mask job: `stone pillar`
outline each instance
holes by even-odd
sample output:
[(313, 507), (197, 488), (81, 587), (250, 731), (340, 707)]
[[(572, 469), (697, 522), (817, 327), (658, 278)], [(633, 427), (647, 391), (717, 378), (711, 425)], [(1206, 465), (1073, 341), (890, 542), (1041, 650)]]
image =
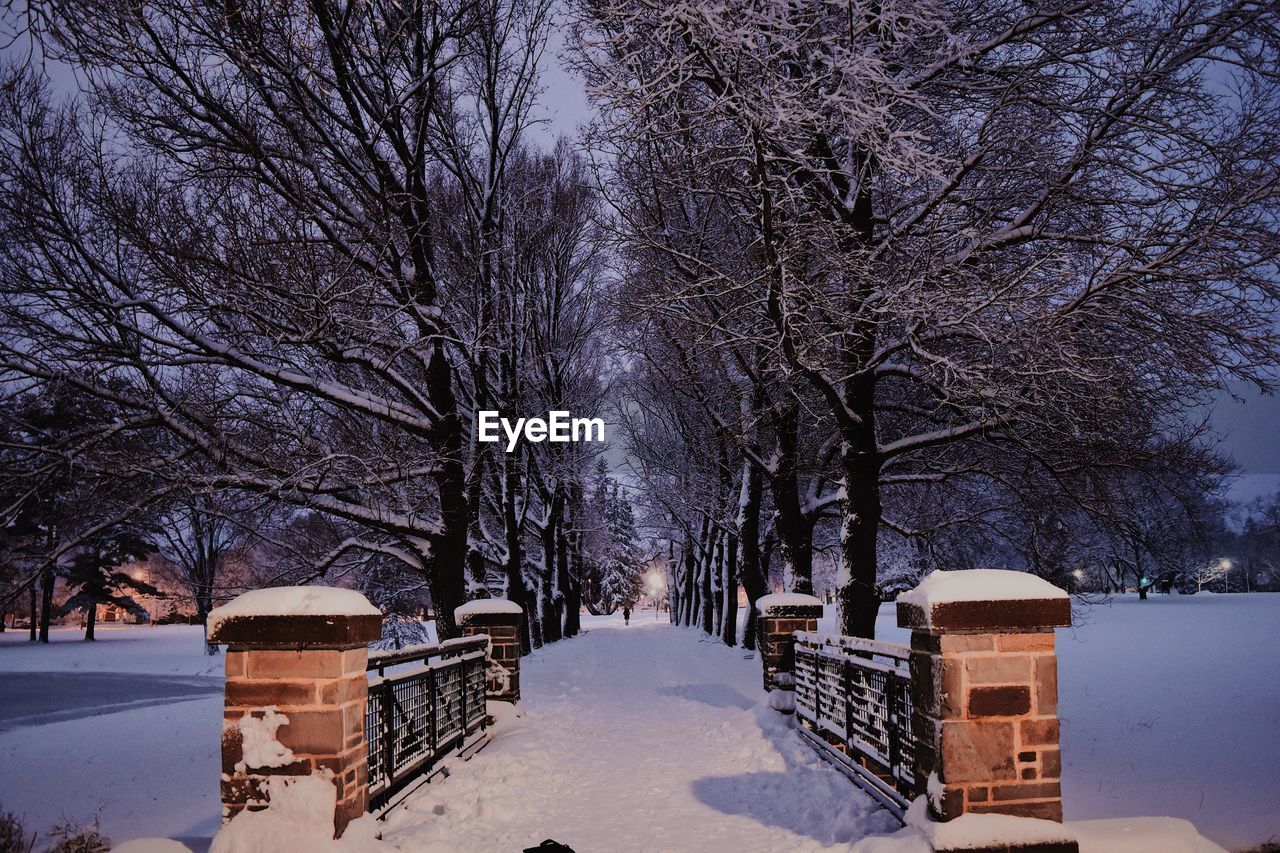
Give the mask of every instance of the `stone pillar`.
[(269, 807), (269, 781), (274, 777), (322, 776), (336, 785), (334, 837), (340, 837), (349, 822), (367, 812), (368, 760), (365, 732), (367, 643), (380, 638), (382, 614), (357, 591), (320, 587), (286, 587), (249, 592), (209, 615), (209, 641), (228, 645), (222, 747), (222, 793), (224, 822), (244, 810), (259, 810)]
[[(758, 599), (759, 621), (758, 637), (763, 670), (763, 686), (766, 692), (778, 690), (794, 693), (794, 631), (816, 631), (818, 620), (822, 614), (822, 602), (815, 597), (793, 593), (767, 595)], [(773, 702), (773, 707), (786, 713), (794, 712), (794, 702)]]
[(521, 647), (520, 635), (523, 619), (523, 611), (519, 605), (506, 599), (477, 599), (455, 609), (455, 621), (466, 636), (488, 634), (490, 641), (487, 657), (487, 699), (515, 703), (520, 701), (520, 669)]
[(1057, 711), (1057, 673), (1054, 628), (1070, 625), (1070, 600), (1066, 593), (1041, 579), (1025, 573), (996, 570), (935, 572), (914, 590), (898, 597), (898, 625), (912, 629), (910, 665), (913, 685), (916, 778), (927, 785), (932, 816), (945, 822), (966, 813), (988, 812), (1061, 821), (1059, 726)]

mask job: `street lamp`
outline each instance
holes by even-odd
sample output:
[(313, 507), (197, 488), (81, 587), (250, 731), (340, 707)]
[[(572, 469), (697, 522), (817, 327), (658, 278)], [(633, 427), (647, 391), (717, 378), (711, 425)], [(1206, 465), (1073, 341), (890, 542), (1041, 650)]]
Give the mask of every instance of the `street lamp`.
[(655, 610), (655, 622), (660, 618), (659, 604), (661, 595), (664, 593), (666, 585), (666, 579), (663, 573), (653, 570), (648, 574), (647, 579)]

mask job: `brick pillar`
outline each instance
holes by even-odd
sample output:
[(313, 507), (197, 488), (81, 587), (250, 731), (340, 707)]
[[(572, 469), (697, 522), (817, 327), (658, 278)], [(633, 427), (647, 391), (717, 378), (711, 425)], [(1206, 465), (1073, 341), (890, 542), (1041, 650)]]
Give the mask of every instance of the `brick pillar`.
[[(811, 596), (796, 594), (776, 594), (761, 597), (756, 603), (760, 613), (758, 633), (761, 658), (763, 665), (763, 686), (766, 692), (776, 690), (794, 692), (794, 631), (816, 631), (818, 619), (822, 616), (822, 601)], [(794, 703), (774, 703), (774, 707), (787, 713), (794, 710)]]
[(487, 655), (487, 699), (515, 703), (520, 701), (520, 669), (521, 647), (520, 635), (524, 614), (519, 605), (505, 599), (477, 599), (455, 609), (455, 620), (466, 636), (487, 634), (491, 640)]
[[(1070, 601), (1066, 594), (1045, 581), (1023, 573), (992, 570), (936, 572), (915, 590), (898, 598), (898, 625), (912, 629), (910, 664), (914, 707), (913, 730), (918, 741), (914, 771), (923, 786), (928, 779), (931, 812), (937, 820), (949, 820), (966, 813), (990, 812), (1062, 821), (1058, 709), (1054, 627), (1070, 625)], [(993, 590), (1013, 591), (1024, 596), (1015, 600), (990, 600)]]
[[(222, 747), (222, 793), (224, 822), (245, 809), (258, 810), (268, 807), (267, 780), (274, 776), (325, 775), (337, 787), (333, 837), (340, 837), (349, 822), (367, 811), (368, 759), (364, 725), (368, 686), (366, 672), (367, 644), (380, 637), (382, 615), (356, 591), (322, 589), (323, 593), (349, 593), (364, 606), (340, 607), (341, 613), (256, 613), (242, 603), (251, 596), (263, 611), (280, 598), (260, 595), (312, 589), (304, 587), (249, 592), (210, 617), (210, 642), (228, 645)], [(255, 750), (253, 742), (273, 737), (279, 746)], [(269, 766), (252, 766), (245, 758), (246, 749), (257, 759)]]

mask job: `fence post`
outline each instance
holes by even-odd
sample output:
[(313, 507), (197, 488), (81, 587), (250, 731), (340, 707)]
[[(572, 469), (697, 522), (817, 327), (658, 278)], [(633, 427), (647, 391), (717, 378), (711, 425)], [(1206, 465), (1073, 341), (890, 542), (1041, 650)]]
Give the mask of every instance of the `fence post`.
[(1057, 669), (1053, 628), (1071, 625), (1069, 595), (1046, 581), (1026, 573), (996, 570), (935, 572), (915, 589), (898, 597), (898, 625), (912, 629), (910, 665), (913, 689), (916, 778), (926, 785), (933, 817), (946, 821), (967, 813), (997, 813), (1061, 821), (1059, 722), (1057, 714)]
[(787, 695), (771, 697), (771, 706), (784, 713), (794, 713), (794, 631), (816, 631), (818, 620), (822, 614), (822, 601), (812, 596), (794, 593), (766, 595), (758, 599), (756, 605), (760, 613), (759, 622), (760, 652), (763, 665), (763, 686), (766, 692), (781, 691)]
[(519, 605), (506, 599), (476, 599), (455, 609), (455, 621), (466, 636), (487, 634), (491, 640), (487, 655), (487, 699), (515, 703), (520, 701), (520, 663), (521, 651), (520, 634), (524, 613)]
[(250, 591), (208, 615), (209, 642), (227, 645), (221, 788), (224, 822), (244, 810), (267, 808), (273, 778), (321, 775), (335, 784), (334, 838), (340, 837), (349, 822), (367, 811), (368, 757), (365, 733), (367, 644), (380, 638), (382, 614), (357, 591), (319, 587), (287, 587)]

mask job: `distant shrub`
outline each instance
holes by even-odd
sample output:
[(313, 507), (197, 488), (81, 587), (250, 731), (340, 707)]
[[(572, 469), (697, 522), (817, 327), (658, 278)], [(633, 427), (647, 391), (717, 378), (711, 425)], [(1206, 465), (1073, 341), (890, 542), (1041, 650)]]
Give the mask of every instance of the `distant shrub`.
[(50, 849), (50, 853), (108, 853), (111, 846), (109, 840), (100, 831), (96, 817), (91, 826), (83, 826), (70, 820), (50, 829), (49, 834), (56, 841)]
[(154, 624), (159, 625), (172, 625), (179, 624), (183, 625), (192, 624), (197, 624), (199, 620), (194, 615), (190, 615), (180, 612), (175, 606), (170, 605), (166, 613), (154, 620)]

